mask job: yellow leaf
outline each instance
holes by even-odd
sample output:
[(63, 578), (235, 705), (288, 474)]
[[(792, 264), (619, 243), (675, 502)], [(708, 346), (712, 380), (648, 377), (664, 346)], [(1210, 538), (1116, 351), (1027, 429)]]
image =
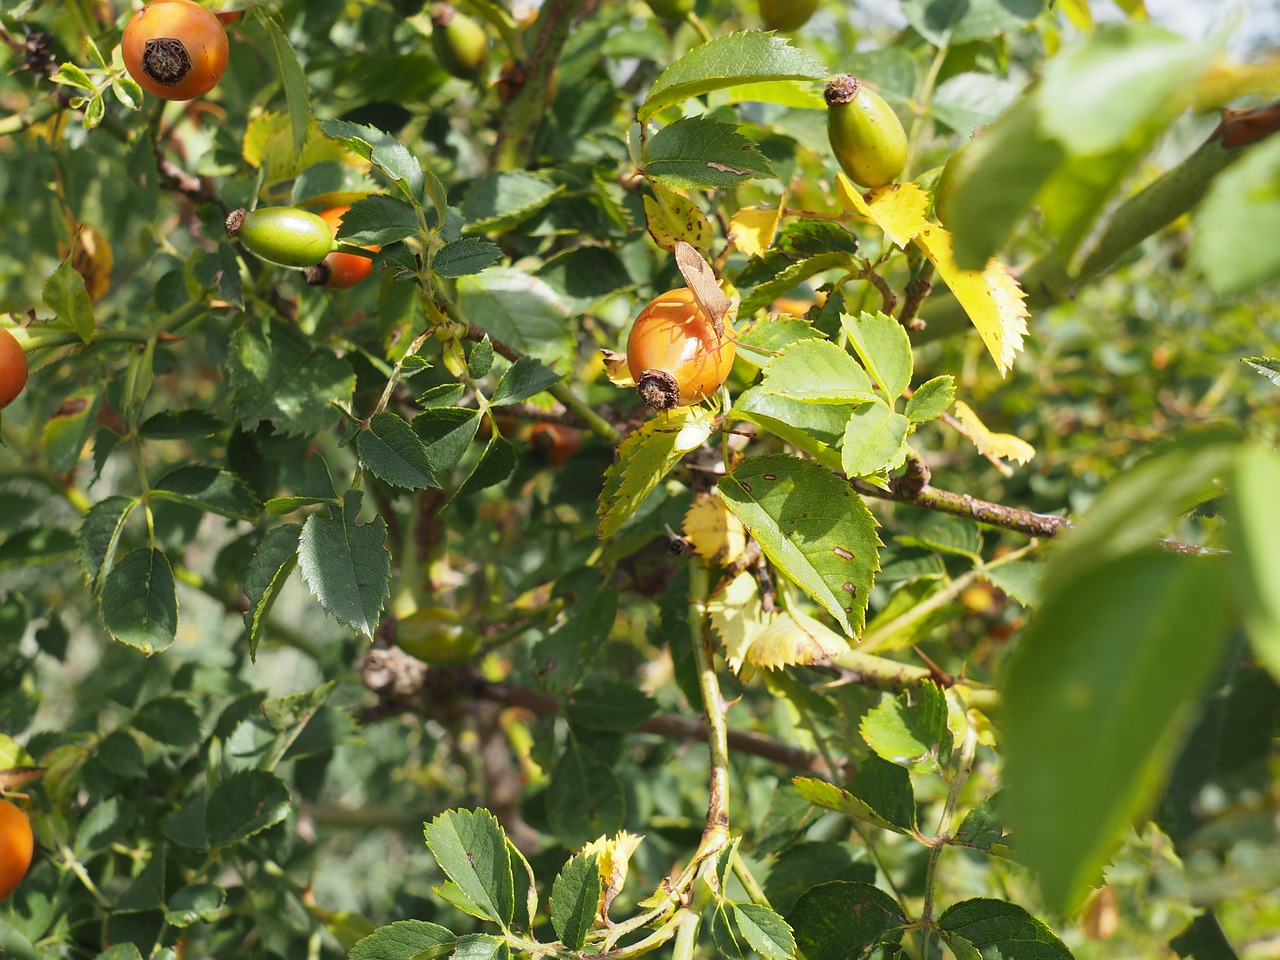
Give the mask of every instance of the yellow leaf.
[(1142, 21), (1146, 21), (1148, 18), (1144, 0), (1116, 0), (1118, 6), (1133, 19)]
[(989, 430), (971, 408), (962, 401), (956, 400), (954, 406), (956, 418), (964, 428), (970, 440), (981, 454), (994, 456), (1004, 459), (1010, 459), (1020, 464), (1025, 464), (1034, 457), (1036, 452), (1033, 446), (1012, 434), (996, 433)]
[(722, 642), (726, 662), (733, 671), (741, 676), (745, 657), (756, 636), (765, 628), (769, 619), (762, 609), (755, 579), (750, 573), (744, 571), (728, 584), (725, 589), (711, 598), (707, 605), (711, 626)]
[(763, 257), (772, 245), (777, 231), (781, 213), (780, 209), (770, 208), (748, 207), (739, 210), (731, 219), (728, 235), (740, 251), (751, 257)]
[(1059, 8), (1076, 29), (1087, 32), (1092, 30), (1094, 24), (1088, 0), (1059, 0)]
[(699, 556), (726, 566), (731, 565), (741, 557), (746, 547), (746, 531), (740, 520), (729, 511), (720, 497), (709, 494), (703, 494), (698, 496), (685, 515), (684, 532)]
[(701, 250), (709, 250), (713, 239), (713, 231), (710, 223), (694, 202), (675, 191), (656, 183), (650, 183), (655, 196), (644, 196), (644, 203), (648, 232), (658, 246), (670, 252), (674, 252), (676, 242), (682, 240)]
[(745, 662), (761, 669), (776, 669), (783, 666), (822, 663), (849, 649), (848, 643), (840, 636), (819, 621), (801, 613), (788, 611), (778, 616), (762, 631), (758, 634), (745, 652)]
[(598, 854), (598, 869), (603, 888), (597, 906), (598, 915), (603, 916), (607, 911), (608, 905), (624, 886), (628, 875), (630, 858), (644, 837), (625, 831), (621, 831), (611, 839), (603, 835), (585, 846), (579, 854), (583, 856)]
[(604, 349), (600, 351), (602, 365), (606, 376), (615, 386), (624, 387), (636, 387), (636, 381), (630, 373), (626, 353)]
[(86, 289), (92, 302), (96, 303), (108, 292), (113, 268), (113, 253), (108, 239), (89, 223), (80, 223), (76, 229), (76, 233), (70, 246), (60, 241), (57, 245), (59, 256), (65, 258), (70, 253), (72, 268), (83, 277)]
[(919, 185), (913, 182), (893, 183), (873, 189), (863, 196), (842, 172), (837, 177), (837, 195), (846, 210), (858, 213), (877, 225), (891, 242), (902, 248), (915, 237), (926, 224), (925, 216), (929, 203), (928, 197)]
[(339, 142), (323, 135), (315, 124), (310, 129), (301, 154), (295, 156), (289, 119), (284, 115), (273, 112), (265, 112), (252, 119), (246, 127), (242, 148), (243, 159), (252, 166), (262, 168), (264, 172), (264, 195), (269, 187), (294, 178), (300, 170), (324, 160), (335, 160), (364, 174), (371, 168), (371, 162), (348, 149)]
[(1001, 262), (991, 259), (982, 271), (961, 270), (955, 263), (950, 233), (939, 224), (927, 223), (915, 239), (973, 323), (994, 360), (1002, 377), (1006, 375), (1027, 334), (1025, 293)]

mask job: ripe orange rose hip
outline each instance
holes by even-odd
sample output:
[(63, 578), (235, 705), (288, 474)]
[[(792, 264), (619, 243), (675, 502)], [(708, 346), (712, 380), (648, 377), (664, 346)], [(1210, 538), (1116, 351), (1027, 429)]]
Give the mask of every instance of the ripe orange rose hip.
[(21, 393), (27, 382), (29, 369), (25, 353), (15, 337), (6, 329), (0, 329), (0, 409), (6, 407)]
[(27, 872), (33, 855), (34, 841), (29, 819), (24, 811), (9, 801), (0, 799), (0, 900), (4, 899), (16, 888)]
[[(307, 269), (306, 280), (308, 284), (336, 289), (351, 287), (366, 278), (372, 270), (373, 260), (353, 254), (334, 252), (327, 255), (321, 263)], [(335, 240), (343, 217), (349, 209), (349, 204), (325, 209), (318, 215), (330, 226)], [(363, 248), (376, 252), (381, 250), (380, 246), (370, 245)]]
[(691, 405), (707, 397), (723, 384), (731, 369), (735, 354), (732, 331), (726, 322), (723, 334), (718, 334), (711, 319), (699, 306), (689, 288), (679, 288), (657, 297), (642, 310), (631, 329), (626, 348), (628, 366), (642, 399), (650, 406), (662, 410)]
[(205, 94), (217, 84), (226, 69), (229, 49), (225, 29), (216, 15), (190, 0), (154, 0), (131, 18), (125, 27), (121, 43), (121, 50), (126, 69), (145, 91), (164, 99), (180, 101), (189, 100)]

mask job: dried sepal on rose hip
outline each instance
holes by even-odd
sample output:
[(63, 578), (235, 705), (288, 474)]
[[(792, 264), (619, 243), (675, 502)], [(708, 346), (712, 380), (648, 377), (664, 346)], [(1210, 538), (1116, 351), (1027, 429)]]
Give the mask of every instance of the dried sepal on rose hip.
[(627, 364), (641, 397), (650, 407), (660, 410), (692, 405), (711, 395), (726, 381), (733, 364), (735, 349), (731, 328), (726, 321), (720, 329), (689, 288), (679, 288), (660, 295), (644, 307), (631, 328), (626, 347)]
[(901, 122), (890, 106), (877, 94), (856, 77), (849, 75), (838, 75), (829, 82), (824, 91), (824, 98), (828, 106), (828, 132), (832, 150), (842, 169), (856, 184), (869, 188), (884, 186), (897, 178), (905, 168), (908, 152), (907, 136)]
[(154, 0), (131, 17), (125, 27), (121, 43), (121, 53), (127, 71), (146, 92), (167, 100), (186, 101), (207, 94), (222, 77), (227, 66), (229, 46), (225, 29), (216, 15), (190, 0)]
[(271, 206), (256, 209), (250, 212), (240, 209), (229, 214), (226, 221), (228, 235), (237, 240), (248, 250), (263, 260), (286, 267), (305, 268), (318, 264), (334, 250), (335, 243), (330, 225), (320, 215), (295, 207)]

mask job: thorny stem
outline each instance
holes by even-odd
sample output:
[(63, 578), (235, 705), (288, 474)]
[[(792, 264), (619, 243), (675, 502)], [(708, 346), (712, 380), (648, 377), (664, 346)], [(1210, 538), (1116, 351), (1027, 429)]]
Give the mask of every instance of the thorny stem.
[(707, 726), (710, 767), (707, 822), (695, 861), (715, 853), (728, 839), (729, 817), (729, 757), (727, 740), (726, 707), (715, 671), (713, 656), (705, 624), (706, 616), (705, 605), (709, 589), (709, 571), (699, 563), (692, 568), (687, 618)]
[(976, 728), (966, 712), (966, 728), (960, 751), (959, 762), (951, 781), (947, 797), (940, 816), (938, 827), (929, 851), (925, 878), (924, 899), (921, 915), (921, 959), (926, 960), (934, 922), (933, 912), (938, 865), (942, 852), (952, 839), (950, 832), (960, 793), (972, 770), (978, 742), (978, 736)]

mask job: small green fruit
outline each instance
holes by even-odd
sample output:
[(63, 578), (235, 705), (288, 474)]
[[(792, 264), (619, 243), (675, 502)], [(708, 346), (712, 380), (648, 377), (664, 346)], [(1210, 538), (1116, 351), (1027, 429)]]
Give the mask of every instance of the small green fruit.
[(435, 606), (420, 609), (396, 623), (396, 642), (399, 647), (420, 660), (434, 664), (454, 664), (467, 661), (474, 655), (480, 645), (480, 637), (463, 619), (459, 613), (451, 608)]
[(696, 0), (647, 0), (648, 4), (656, 15), (662, 18), (672, 20), (684, 20), (694, 9)]
[(828, 133), (833, 152), (845, 173), (858, 185), (870, 188), (882, 186), (891, 182), (900, 175), (906, 164), (908, 149), (907, 136), (898, 117), (886, 102), (857, 78), (850, 75), (841, 75), (832, 79), (825, 88), (824, 97), (828, 105)]
[(442, 67), (450, 74), (460, 79), (474, 81), (482, 80), (487, 71), (489, 46), (487, 34), (479, 23), (456, 10), (451, 4), (442, 2), (433, 5), (431, 15), (433, 30), (431, 38), (433, 49)]
[(251, 252), (263, 260), (282, 266), (304, 268), (320, 263), (335, 247), (333, 233), (326, 221), (314, 213), (294, 207), (272, 206), (257, 209), (247, 213), (242, 209), (234, 211), (227, 217), (226, 224), (229, 236), (236, 238)]
[(767, 29), (785, 32), (792, 32), (801, 28), (811, 17), (818, 7), (820, 0), (760, 0), (760, 14)]

